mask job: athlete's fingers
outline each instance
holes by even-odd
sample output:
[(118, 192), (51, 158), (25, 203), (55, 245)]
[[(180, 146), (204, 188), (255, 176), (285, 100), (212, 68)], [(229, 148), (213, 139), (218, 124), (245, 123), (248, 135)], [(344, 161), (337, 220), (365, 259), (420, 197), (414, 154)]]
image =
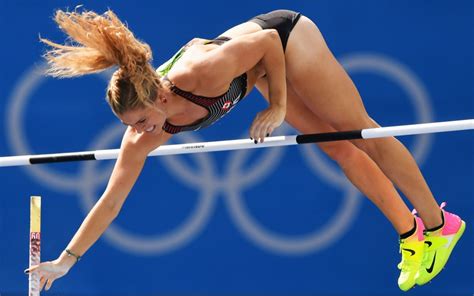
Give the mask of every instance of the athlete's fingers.
[(46, 282), (46, 279), (43, 275), (40, 279), (40, 282), (39, 291), (42, 291), (44, 286)]
[(38, 270), (39, 265), (34, 265), (24, 270), (25, 275), (26, 274), (28, 274), (36, 270), (37, 268)]
[(264, 128), (264, 122), (260, 121), (259, 121), (256, 127), (255, 132), (255, 140), (256, 138), (257, 142), (260, 142), (262, 137), (262, 131)]
[(280, 124), (271, 120), (270, 120), (266, 126), (263, 134), (264, 137), (269, 137), (273, 132)]
[(257, 114), (251, 127), (250, 132), (251, 139), (253, 139), (256, 143), (260, 142), (264, 142), (264, 138), (269, 136), (270, 133), (281, 124), (282, 119), (280, 118), (281, 114), (272, 109), (267, 109)]
[(257, 114), (256, 118), (254, 120), (251, 125), (250, 130), (250, 135), (251, 139), (256, 140), (255, 135), (256, 125), (257, 127), (258, 123), (259, 115)]
[(48, 279), (47, 282), (45, 289), (46, 291), (50, 289), (54, 281), (54, 279)]
[(261, 141), (263, 144), (265, 137), (269, 137), (269, 131), (271, 127), (271, 123), (267, 123), (263, 129), (262, 128), (261, 135)]
[(251, 138), (256, 142), (254, 143), (258, 143), (259, 139), (260, 139), (260, 135), (263, 122), (262, 123), (263, 119), (262, 117), (259, 113), (255, 119), (252, 125), (251, 130)]
[(266, 133), (267, 135), (268, 126), (269, 128), (270, 123), (268, 118), (264, 119), (266, 120), (263, 120), (258, 131), (258, 138), (259, 142), (263, 143)]
[(272, 123), (267, 127), (266, 137), (268, 137), (273, 133), (274, 129), (278, 127), (278, 124)]
[(250, 136), (251, 140), (254, 140), (256, 142), (257, 141), (255, 135), (255, 129), (256, 123), (254, 123), (251, 125), (250, 132)]
[(266, 137), (270, 137), (273, 133), (274, 129), (271, 125), (267, 130), (267, 132)]
[(273, 132), (275, 128), (279, 126), (279, 125), (275, 120), (274, 118), (270, 118), (265, 126), (265, 127), (262, 134), (262, 139), (266, 138), (264, 137), (269, 137), (272, 132)]

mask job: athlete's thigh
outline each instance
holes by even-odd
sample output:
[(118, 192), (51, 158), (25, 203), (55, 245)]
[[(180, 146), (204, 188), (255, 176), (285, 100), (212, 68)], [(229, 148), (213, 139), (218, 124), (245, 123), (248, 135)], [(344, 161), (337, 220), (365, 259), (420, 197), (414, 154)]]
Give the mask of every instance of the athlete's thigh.
[(338, 130), (358, 129), (372, 126), (373, 123), (368, 116), (357, 89), (348, 75), (335, 58), (327, 46), (321, 33), (314, 23), (306, 17), (302, 17), (290, 34), (286, 54), (286, 68), (287, 78), (293, 86), (295, 91), (313, 113)]

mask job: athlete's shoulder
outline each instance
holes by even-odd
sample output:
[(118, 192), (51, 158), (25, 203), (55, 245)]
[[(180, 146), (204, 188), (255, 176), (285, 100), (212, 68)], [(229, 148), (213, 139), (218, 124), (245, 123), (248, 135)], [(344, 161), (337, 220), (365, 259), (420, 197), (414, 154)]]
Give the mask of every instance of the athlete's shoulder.
[(132, 127), (128, 127), (123, 137), (121, 145), (121, 149), (127, 154), (142, 155), (146, 156), (152, 151), (168, 141), (173, 135), (168, 133), (163, 130), (158, 130), (153, 133), (146, 133), (148, 132), (139, 133)]

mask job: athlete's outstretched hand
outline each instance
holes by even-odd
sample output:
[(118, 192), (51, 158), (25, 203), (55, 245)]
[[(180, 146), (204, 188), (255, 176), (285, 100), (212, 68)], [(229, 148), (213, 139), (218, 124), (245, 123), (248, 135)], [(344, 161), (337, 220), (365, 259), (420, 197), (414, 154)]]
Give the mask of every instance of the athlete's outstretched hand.
[(40, 279), (40, 291), (42, 291), (43, 287), (47, 290), (49, 290), (55, 280), (67, 274), (70, 269), (75, 262), (75, 258), (66, 257), (62, 260), (61, 257), (53, 261), (44, 262), (37, 265), (32, 266), (24, 271), (25, 273), (38, 272)]
[(263, 142), (265, 137), (271, 135), (274, 130), (282, 124), (285, 118), (286, 112), (286, 108), (279, 106), (274, 106), (270, 105), (268, 108), (257, 114), (251, 126), (250, 131), (250, 138), (256, 142)]

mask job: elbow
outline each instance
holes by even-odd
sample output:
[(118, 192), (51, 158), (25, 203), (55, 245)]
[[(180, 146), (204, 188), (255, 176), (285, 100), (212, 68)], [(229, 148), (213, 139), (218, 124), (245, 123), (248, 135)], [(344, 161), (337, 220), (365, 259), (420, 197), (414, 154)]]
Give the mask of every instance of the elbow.
[(269, 44), (273, 45), (276, 43), (280, 44), (281, 42), (279, 34), (277, 30), (275, 29), (266, 29), (265, 31), (264, 29), (266, 39)]
[(114, 218), (117, 218), (120, 212), (122, 207), (120, 206), (115, 206), (117, 207), (110, 208), (108, 211), (109, 216), (112, 221), (116, 219)]
[(110, 220), (114, 220), (119, 214), (121, 210), (123, 203), (118, 202), (113, 200), (101, 199), (97, 205), (101, 210), (100, 211), (102, 215), (107, 216)]
[(262, 31), (264, 40), (262, 43), (264, 46), (266, 52), (272, 52), (273, 54), (284, 55), (284, 52), (280, 36), (277, 30), (275, 29), (266, 29)]
[(121, 211), (123, 206), (123, 202), (116, 202), (116, 203), (109, 205), (105, 208), (107, 208), (107, 213), (112, 220), (113, 220), (118, 217), (118, 216)]
[(272, 28), (273, 29), (265, 29), (265, 31), (269, 38), (274, 39), (279, 39), (279, 35), (277, 30)]

